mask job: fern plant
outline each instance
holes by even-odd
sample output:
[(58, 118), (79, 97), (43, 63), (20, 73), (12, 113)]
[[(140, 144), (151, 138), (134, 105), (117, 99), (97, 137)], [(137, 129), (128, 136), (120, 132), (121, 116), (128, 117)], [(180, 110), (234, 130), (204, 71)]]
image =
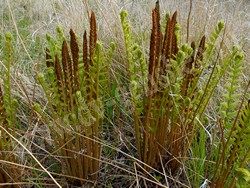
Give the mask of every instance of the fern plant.
[(245, 96), (249, 86), (249, 83), (246, 90), (243, 94), (243, 98), (241, 102), (238, 96), (242, 95), (239, 91), (239, 81), (240, 73), (243, 68), (243, 59), (244, 57), (242, 53), (240, 53), (236, 46), (233, 46), (232, 52), (226, 60), (228, 64), (229, 69), (228, 70), (229, 77), (225, 86), (227, 92), (223, 95), (226, 101), (222, 103), (222, 113), (221, 130), (220, 147), (217, 157), (216, 165), (213, 177), (212, 184), (211, 182), (212, 187), (218, 187), (222, 186), (233, 187), (235, 186), (238, 175), (238, 169), (246, 168), (246, 164), (249, 160), (250, 151), (249, 140), (249, 100), (243, 109), (241, 110)]
[[(125, 42), (127, 51), (128, 67), (128, 73), (130, 81), (130, 91), (134, 106), (134, 119), (136, 139), (136, 144), (140, 161), (141, 160), (151, 167), (157, 167), (160, 162), (159, 154), (161, 155), (165, 154), (164, 148), (167, 148), (168, 124), (171, 115), (167, 115), (172, 110), (171, 97), (170, 92), (177, 92), (181, 89), (177, 82), (181, 81), (177, 79), (181, 72), (180, 67), (183, 65), (186, 58), (191, 53), (191, 49), (185, 46), (179, 52), (178, 43), (178, 33), (179, 27), (176, 23), (177, 12), (176, 11), (172, 18), (168, 17), (167, 24), (164, 37), (161, 31), (160, 20), (160, 11), (159, 2), (157, 2), (155, 8), (152, 12), (152, 23), (153, 23), (150, 42), (149, 64), (147, 65), (141, 50), (136, 44), (132, 45), (132, 40), (129, 23), (126, 19), (127, 13), (126, 11), (121, 12), (121, 20), (123, 27)], [(146, 165), (143, 166), (148, 169)], [(174, 113), (172, 117), (174, 119)]]
[[(3, 161), (8, 161), (14, 163), (19, 163), (19, 159), (15, 153), (14, 145), (12, 140), (6, 132), (11, 133), (16, 138), (15, 128), (16, 118), (16, 111), (18, 104), (17, 100), (13, 98), (11, 86), (11, 66), (13, 62), (13, 56), (12, 38), (11, 34), (7, 33), (5, 36), (6, 40), (4, 48), (4, 53), (2, 57), (3, 62), (2, 63), (3, 67), (1, 67), (1, 79), (4, 81), (0, 85), (0, 138), (1, 136), (0, 143), (0, 159)], [(2, 163), (0, 170), (0, 183), (14, 183), (21, 179), (21, 169), (11, 166)], [(11, 185), (8, 187), (20, 187), (17, 185)]]
[[(250, 152), (249, 147), (250, 149), (249, 142), (249, 112), (250, 102), (249, 99), (242, 111), (238, 110), (238, 117), (235, 118), (233, 126), (231, 128), (230, 133), (226, 140), (221, 140), (221, 149), (216, 162), (216, 166), (211, 184), (211, 187), (219, 187), (224, 186), (231, 187), (235, 187), (237, 179), (239, 175), (239, 170), (246, 168), (246, 165), (249, 160)], [(241, 185), (242, 183), (244, 181), (241, 181)]]
[[(108, 87), (108, 73), (110, 60), (114, 50), (114, 44), (111, 45), (111, 49), (107, 53), (106, 58), (103, 51), (101, 43), (97, 41), (97, 32), (95, 14), (92, 12), (90, 19), (90, 34), (88, 39), (86, 30), (84, 33), (82, 52), (80, 52), (80, 48), (78, 44), (77, 37), (71, 28), (70, 33), (70, 49), (68, 46), (67, 41), (61, 29), (57, 29), (57, 35), (56, 39), (52, 39), (48, 34), (48, 45), (46, 51), (46, 76), (40, 73), (38, 77), (40, 83), (45, 91), (51, 112), (51, 120), (43, 114), (42, 116), (51, 124), (51, 132), (58, 154), (64, 156), (61, 162), (64, 166), (65, 174), (72, 177), (69, 181), (76, 185), (82, 185), (87, 182), (92, 182), (97, 180), (100, 163), (101, 147), (100, 143), (96, 141), (99, 137), (99, 133), (102, 128), (104, 113), (104, 102)], [(40, 107), (36, 104), (35, 108), (37, 112), (42, 113)]]
[[(218, 164), (210, 161), (219, 160), (221, 154), (218, 154), (219, 148), (215, 146), (218, 144), (225, 149), (225, 139), (228, 139), (232, 127), (237, 114), (239, 106), (241, 101), (239, 96), (243, 95), (239, 91), (240, 87), (239, 87), (241, 71), (243, 67), (243, 56), (238, 50), (236, 46), (234, 46), (231, 53), (227, 54), (226, 58), (221, 60), (222, 64), (218, 64), (214, 70), (217, 73), (211, 79), (209, 88), (207, 90), (208, 96), (203, 98), (204, 103), (208, 103), (212, 99), (213, 99), (211, 94), (216, 90), (218, 83), (223, 81), (227, 83), (224, 85), (225, 89), (222, 100), (221, 104), (221, 108), (219, 114), (221, 114), (221, 119), (217, 122), (220, 129), (221, 138), (217, 141), (216, 134), (217, 130), (208, 130), (209, 124), (207, 118), (201, 119), (200, 125), (202, 126), (199, 130), (199, 134), (194, 138), (197, 139), (197, 144), (195, 141), (191, 146), (191, 156), (196, 160), (187, 163), (192, 166), (190, 166), (190, 172), (192, 179), (193, 184), (200, 185), (206, 179), (204, 178), (211, 179), (212, 177), (211, 175), (214, 168), (218, 176), (221, 168), (218, 168)], [(204, 164), (199, 168), (195, 170), (196, 166), (199, 165), (199, 160)], [(193, 169), (198, 174), (194, 175)], [(207, 82), (210, 78), (206, 78)], [(204, 109), (200, 112), (203, 113)], [(229, 151), (227, 150), (231, 147), (228, 145), (230, 147), (225, 150)], [(227, 79), (222, 79), (225, 77)], [(214, 178), (217, 176), (215, 174)]]
[[(217, 40), (224, 26), (223, 22), (219, 23), (206, 46), (206, 36), (201, 37), (198, 49), (193, 41), (189, 47), (187, 44), (181, 45), (179, 31), (181, 27), (177, 23), (177, 12), (175, 12), (171, 18), (167, 13), (166, 18), (165, 30), (163, 34), (160, 22), (160, 8), (158, 0), (152, 12), (152, 25), (148, 65), (140, 49), (131, 36), (129, 23), (126, 18), (128, 16), (126, 11), (121, 12), (121, 20), (123, 28), (125, 44), (127, 50), (128, 70), (128, 75), (130, 82), (130, 92), (134, 107), (133, 113), (137, 147), (139, 159), (145, 163), (144, 167), (147, 171), (151, 168), (159, 168), (161, 164), (160, 156), (165, 156), (164, 160), (172, 173), (176, 173), (181, 167), (193, 141), (196, 139), (196, 135), (199, 131), (199, 119), (202, 120), (207, 106), (215, 90), (217, 84), (224, 74), (218, 74), (218, 59), (216, 55), (216, 48)], [(204, 80), (204, 75), (209, 66), (214, 67), (210, 74)]]

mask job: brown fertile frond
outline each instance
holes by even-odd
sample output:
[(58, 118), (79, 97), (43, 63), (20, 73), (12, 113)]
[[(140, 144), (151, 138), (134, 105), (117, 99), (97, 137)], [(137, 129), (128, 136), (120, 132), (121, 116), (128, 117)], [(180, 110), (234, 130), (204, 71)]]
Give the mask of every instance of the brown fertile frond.
[(194, 61), (195, 54), (195, 50), (196, 46), (194, 41), (192, 41), (191, 46), (191, 47), (193, 50), (193, 52), (190, 58), (191, 58), (190, 61), (189, 63), (188, 61), (188, 67), (191, 71)]
[(94, 51), (96, 47), (97, 37), (97, 30), (96, 21), (95, 14), (96, 13), (92, 12), (90, 20), (90, 38), (89, 36), (90, 40), (89, 38), (90, 43), (89, 48), (90, 60), (90, 64), (92, 67), (93, 63), (93, 57)]
[(70, 101), (71, 110), (73, 110), (73, 87), (72, 70), (72, 65), (71, 60), (68, 49), (67, 43), (64, 39), (62, 46), (62, 64), (63, 68), (64, 76), (65, 83), (67, 96), (69, 97)]
[(159, 71), (157, 70), (159, 67), (160, 54), (162, 46), (162, 40), (163, 36), (161, 31), (160, 18), (160, 8), (159, 1), (157, 1), (156, 4), (154, 11), (155, 13), (155, 22), (156, 26), (155, 26), (157, 31), (156, 38), (157, 36), (156, 41), (157, 39), (156, 44), (156, 59), (155, 70), (156, 70), (154, 74), (155, 74), (154, 77), (155, 80), (159, 78)]
[(64, 85), (62, 71), (59, 59), (59, 58), (56, 54), (55, 61), (55, 74), (57, 79), (58, 93), (62, 95), (61, 101), (63, 101), (66, 105), (65, 91), (64, 87), (65, 87)]
[(200, 66), (199, 62), (197, 61), (202, 61), (203, 59), (203, 54), (205, 50), (205, 42), (206, 38), (205, 35), (204, 35), (201, 40), (200, 43), (196, 57), (195, 66), (195, 68), (199, 68)]
[(163, 58), (163, 63), (164, 65), (161, 65), (165, 67), (166, 62), (167, 64), (168, 62), (166, 61), (169, 61), (170, 57), (171, 48), (170, 44), (171, 46), (171, 21), (170, 17), (168, 17), (167, 24), (166, 28), (165, 33), (164, 41), (162, 51), (163, 56), (164, 60)]
[(178, 50), (177, 37), (175, 34), (175, 27), (177, 23), (177, 11), (173, 14), (172, 19), (169, 16), (167, 22), (167, 23), (165, 31), (163, 43), (161, 52), (162, 54), (161, 65), (161, 69), (164, 70), (166, 69), (169, 62), (170, 62), (170, 58), (174, 58), (174, 57), (177, 53), (179, 49)]
[[(67, 43), (64, 39), (62, 46), (62, 62), (64, 74), (65, 82), (67, 85), (66, 84), (67, 89), (71, 88), (72, 87), (72, 65), (68, 49)], [(69, 85), (70, 83), (71, 85)]]
[(88, 72), (89, 71), (88, 58), (88, 49), (87, 34), (85, 30), (83, 37), (83, 65), (84, 63), (85, 72)]
[(161, 20), (160, 15), (160, 8), (159, 1), (157, 0), (155, 8), (156, 20), (156, 21), (158, 24), (158, 31), (161, 35), (161, 39), (162, 37), (161, 29), (160, 22), (160, 18)]
[(87, 101), (90, 101), (90, 85), (89, 70), (88, 54), (88, 47), (87, 34), (85, 30), (83, 37), (83, 60), (85, 72), (86, 81), (87, 85), (86, 87), (87, 97)]
[(152, 12), (152, 17), (153, 27), (151, 32), (150, 49), (149, 66), (148, 70), (149, 78), (150, 76), (148, 83), (150, 91), (152, 88), (153, 83), (155, 78), (155, 69), (158, 63), (159, 58), (160, 44), (159, 45), (160, 40), (160, 36), (158, 30), (158, 25), (156, 15), (156, 13), (154, 9)]
[(79, 49), (78, 44), (76, 38), (76, 36), (73, 30), (71, 28), (70, 31), (70, 45), (72, 56), (73, 62), (73, 66), (74, 80), (75, 88), (73, 88), (79, 91), (80, 90), (79, 79), (78, 67), (79, 53)]
[(46, 66), (49, 67), (53, 66), (52, 61), (51, 63), (52, 58), (49, 53), (50, 53), (49, 49), (47, 47), (46, 50)]
[(63, 78), (61, 70), (60, 62), (58, 57), (56, 54), (55, 61), (55, 74), (57, 78), (59, 88), (63, 88)]
[(172, 42), (173, 38), (172, 40), (174, 34), (173, 33), (174, 28), (172, 27), (174, 27), (173, 23), (174, 17), (174, 15), (173, 15), (169, 22), (169, 26), (168, 30), (166, 34), (168, 38), (167, 44), (167, 48), (166, 55), (165, 55), (168, 61), (172, 56)]
[(172, 31), (171, 30), (172, 35), (171, 33), (172, 37), (172, 45), (171, 43), (172, 49), (171, 48), (172, 57), (177, 54), (179, 49), (178, 50), (177, 40), (177, 36), (175, 34), (175, 27), (177, 23), (177, 11), (175, 11), (176, 12), (173, 14), (171, 26), (172, 25), (171, 27)]
[(193, 76), (192, 77), (192, 73), (191, 71), (193, 66), (195, 54), (195, 43), (194, 40), (191, 44), (192, 50), (193, 48), (193, 52), (192, 54), (185, 62), (184, 68), (183, 72), (184, 76), (182, 83), (181, 90), (182, 96), (187, 96), (187, 91), (191, 80)]

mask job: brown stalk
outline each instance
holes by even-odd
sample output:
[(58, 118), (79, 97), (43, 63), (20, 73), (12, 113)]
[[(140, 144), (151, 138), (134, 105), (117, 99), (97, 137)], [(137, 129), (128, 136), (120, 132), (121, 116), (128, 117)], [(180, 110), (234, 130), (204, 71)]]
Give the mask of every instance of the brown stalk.
[[(85, 168), (84, 163), (84, 158), (81, 154), (80, 156), (81, 149), (82, 151), (85, 147), (84, 146), (83, 148), (81, 143), (85, 144), (84, 143), (84, 138), (81, 138), (79, 134), (75, 134), (75, 144), (77, 155), (77, 169), (78, 167), (77, 171), (79, 175), (77, 176), (82, 179), (87, 179), (87, 172), (86, 174), (84, 169)], [(80, 133), (82, 133), (81, 131), (77, 130), (77, 125), (75, 125), (76, 129), (75, 131)], [(82, 180), (81, 183), (82, 184), (83, 184)]]
[(71, 36), (70, 45), (72, 55), (73, 63), (74, 82), (74, 92), (75, 94), (75, 90), (80, 91), (79, 78), (78, 67), (79, 53), (79, 49), (78, 44), (76, 38), (76, 36), (73, 30), (71, 28), (70, 31), (70, 38)]
[(154, 71), (156, 63), (156, 54), (157, 49), (156, 44), (157, 40), (157, 25), (156, 21), (155, 10), (153, 10), (152, 13), (152, 18), (153, 26), (151, 34), (150, 46), (150, 50), (149, 65), (148, 72), (149, 76), (148, 85), (149, 93), (148, 91), (147, 103), (145, 107), (146, 113), (145, 112), (144, 127), (144, 137), (143, 135), (144, 143), (143, 156), (143, 160), (147, 165), (148, 163), (148, 152), (150, 152), (149, 147), (149, 136), (150, 138), (149, 131), (149, 126), (150, 112), (152, 104), (152, 94), (153, 96), (152, 88), (154, 84)]
[[(152, 89), (157, 93), (153, 97), (153, 101), (154, 107), (153, 114), (160, 114), (159, 111), (162, 101), (161, 99), (162, 95), (159, 91), (161, 82), (160, 74), (162, 73), (160, 61), (160, 57), (162, 49), (162, 44), (163, 36), (161, 31), (160, 18), (160, 10), (159, 1), (157, 1), (156, 4), (154, 11), (155, 11), (155, 18), (156, 26), (153, 26), (157, 32), (156, 37), (156, 61), (154, 73), (154, 80), (155, 85)], [(160, 152), (158, 145), (162, 145), (162, 141), (159, 137), (159, 132), (161, 132), (162, 128), (160, 122), (161, 124), (161, 116), (160, 116), (156, 118), (155, 117), (151, 118), (150, 122), (151, 126), (152, 124), (156, 130), (150, 133), (150, 146), (149, 150), (150, 152), (149, 159), (151, 166), (155, 166), (156, 167), (159, 161), (159, 150)]]
[(77, 174), (76, 164), (74, 154), (72, 151), (73, 149), (72, 139), (71, 141), (72, 136), (69, 131), (70, 130), (66, 130), (67, 128), (64, 131), (64, 139), (63, 143), (65, 143), (67, 144), (63, 146), (65, 147), (61, 149), (64, 150), (65, 150), (66, 155), (64, 156), (68, 157), (66, 159), (68, 162), (69, 166), (67, 170), (68, 170), (68, 175), (73, 175), (71, 176), (77, 177), (76, 172)]
[[(83, 62), (85, 71), (86, 83), (87, 103), (88, 101), (88, 104), (91, 100), (91, 88), (89, 72), (89, 68), (88, 53), (88, 46), (87, 35), (86, 31), (84, 31), (83, 40)], [(89, 169), (90, 169), (91, 165), (91, 158), (85, 158), (84, 160), (84, 164), (85, 170), (84, 168), (84, 173), (87, 174)], [(88, 138), (86, 141), (87, 151), (87, 155), (90, 156), (91, 156), (91, 147), (92, 143)], [(87, 127), (85, 127), (85, 131), (87, 134), (88, 137), (90, 133), (89, 132), (90, 129)], [(82, 143), (83, 145), (84, 147), (84, 143)]]
[[(79, 49), (75, 33), (74, 32), (71, 28), (70, 31), (70, 45), (73, 62), (73, 67), (74, 83), (74, 87), (73, 89), (74, 95), (76, 91), (80, 91), (79, 76), (78, 67), (79, 53)], [(87, 177), (87, 171), (85, 171), (83, 166), (84, 164), (84, 157), (83, 157), (79, 155), (77, 157), (77, 163), (75, 171), (77, 175), (78, 173), (78, 177), (86, 179)], [(75, 136), (75, 149), (77, 153), (80, 152), (82, 146), (81, 143), (82, 141), (84, 145), (84, 139), (81, 139), (79, 135), (77, 133)], [(76, 122), (74, 122), (74, 130), (79, 133), (79, 129), (81, 129), (82, 128), (78, 126)], [(83, 184), (82, 180), (80, 184)], [(83, 145), (83, 149), (84, 147)]]
[[(99, 79), (99, 78), (98, 71), (94, 78), (94, 83), (90, 83), (90, 79), (89, 82), (89, 87), (91, 87), (94, 89), (90, 89), (91, 94), (90, 98), (94, 99), (93, 104), (92, 102), (93, 107), (90, 106), (94, 112), (94, 116), (96, 119), (95, 123), (91, 126), (91, 135), (94, 139), (99, 136), (98, 135), (99, 119), (98, 109), (96, 109), (96, 106), (99, 107), (99, 104), (97, 100), (98, 99)], [(96, 47), (97, 37), (97, 29), (96, 20), (94, 12), (92, 12), (90, 20), (90, 27), (89, 46), (89, 66), (93, 66), (94, 64), (94, 55)], [(91, 178), (95, 180), (97, 179), (97, 173), (99, 169), (99, 164), (98, 160), (88, 159), (92, 161), (91, 165), (90, 166), (90, 173), (92, 174)], [(100, 154), (99, 149), (99, 144), (92, 140), (90, 144), (92, 148), (92, 155), (94, 159), (98, 159)]]

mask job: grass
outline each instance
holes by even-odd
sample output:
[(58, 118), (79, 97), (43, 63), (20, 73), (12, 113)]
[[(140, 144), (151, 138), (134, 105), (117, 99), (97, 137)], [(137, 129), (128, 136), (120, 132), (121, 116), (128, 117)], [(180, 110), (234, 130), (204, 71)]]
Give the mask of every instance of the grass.
[[(65, 187), (69, 186), (102, 187), (195, 187), (208, 184), (212, 187), (234, 187), (248, 187), (249, 177), (249, 82), (249, 32), (250, 28), (248, 11), (250, 7), (249, 1), (222, 1), (218, 0), (177, 2), (160, 1), (160, 21), (157, 16), (157, 8), (152, 12), (155, 7), (155, 2), (146, 0), (136, 1), (115, 1), (83, 0), (56, 1), (38, 0), (33, 2), (4, 0), (0, 2), (1, 25), (0, 29), (1, 83), (2, 91), (0, 95), (1, 113), (1, 148), (0, 185), (12, 187), (46, 187), (50, 186)], [(162, 90), (154, 87), (152, 83), (165, 84), (157, 72), (157, 61), (166, 56), (171, 64), (168, 73), (169, 84)], [(177, 36), (168, 46), (173, 45), (172, 54), (159, 53), (167, 49), (157, 49), (160, 43), (160, 31), (164, 34)], [(165, 15), (171, 15), (178, 10), (177, 20), (179, 32), (164, 33), (170, 21), (166, 22)], [(98, 43), (95, 48), (94, 24), (90, 22), (91, 10), (95, 12)], [(206, 36), (206, 51), (199, 54), (198, 47), (204, 49), (200, 43), (203, 35)], [(120, 14), (127, 14), (124, 10), (128, 11), (127, 17), (120, 21)], [(58, 59), (61, 69), (53, 68)], [(218, 24), (222, 19), (225, 23), (225, 28)], [(66, 65), (70, 56), (73, 65)], [(79, 63), (78, 69), (74, 67), (75, 61)], [(190, 63), (185, 60), (192, 56)], [(60, 79), (60, 71), (64, 80)], [(178, 43), (177, 48), (172, 43)], [(82, 44), (83, 37), (86, 41)]]

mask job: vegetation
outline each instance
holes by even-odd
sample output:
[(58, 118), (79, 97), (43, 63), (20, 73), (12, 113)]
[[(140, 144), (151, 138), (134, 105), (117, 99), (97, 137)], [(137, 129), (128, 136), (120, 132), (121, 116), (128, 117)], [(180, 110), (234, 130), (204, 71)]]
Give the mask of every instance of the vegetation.
[[(13, 23), (15, 30), (9, 29), (12, 34), (6, 32), (0, 39), (1, 50), (0, 109), (0, 185), (7, 187), (69, 187), (209, 187), (248, 187), (250, 179), (249, 171), (250, 147), (250, 100), (249, 95), (250, 79), (247, 75), (248, 54), (231, 41), (227, 29), (227, 22), (219, 21), (211, 28), (204, 25), (203, 30), (198, 33), (191, 25), (191, 12), (195, 1), (190, 0), (186, 28), (182, 26), (180, 18), (184, 12), (178, 9), (172, 14), (168, 12), (163, 13), (164, 2), (156, 2), (151, 12), (150, 21), (146, 29), (138, 28), (138, 22), (132, 11), (120, 10), (120, 27), (106, 20), (107, 25), (98, 23), (106, 13), (100, 8), (95, 10), (94, 3), (85, 1), (78, 7), (76, 2), (53, 3), (54, 17), (62, 10), (70, 9), (84, 7), (84, 29), (77, 35), (73, 26), (67, 35), (65, 31), (67, 26), (57, 26), (54, 34), (51, 30), (44, 36), (36, 37), (34, 41), (22, 40), (29, 37), (29, 32), (24, 28), (32, 25), (32, 20), (26, 18), (16, 23), (12, 7), (18, 2), (5, 0), (7, 12), (3, 11), (5, 23)], [(30, 10), (31, 4), (24, 4), (24, 10)], [(106, 36), (106, 33), (112, 30), (113, 34)], [(77, 20), (82, 16), (77, 16), (72, 22)], [(97, 8), (101, 4), (96, 1)], [(30, 67), (29, 61), (34, 64)], [(133, 7), (136, 3), (131, 1)], [(124, 1), (118, 1), (122, 5)]]

